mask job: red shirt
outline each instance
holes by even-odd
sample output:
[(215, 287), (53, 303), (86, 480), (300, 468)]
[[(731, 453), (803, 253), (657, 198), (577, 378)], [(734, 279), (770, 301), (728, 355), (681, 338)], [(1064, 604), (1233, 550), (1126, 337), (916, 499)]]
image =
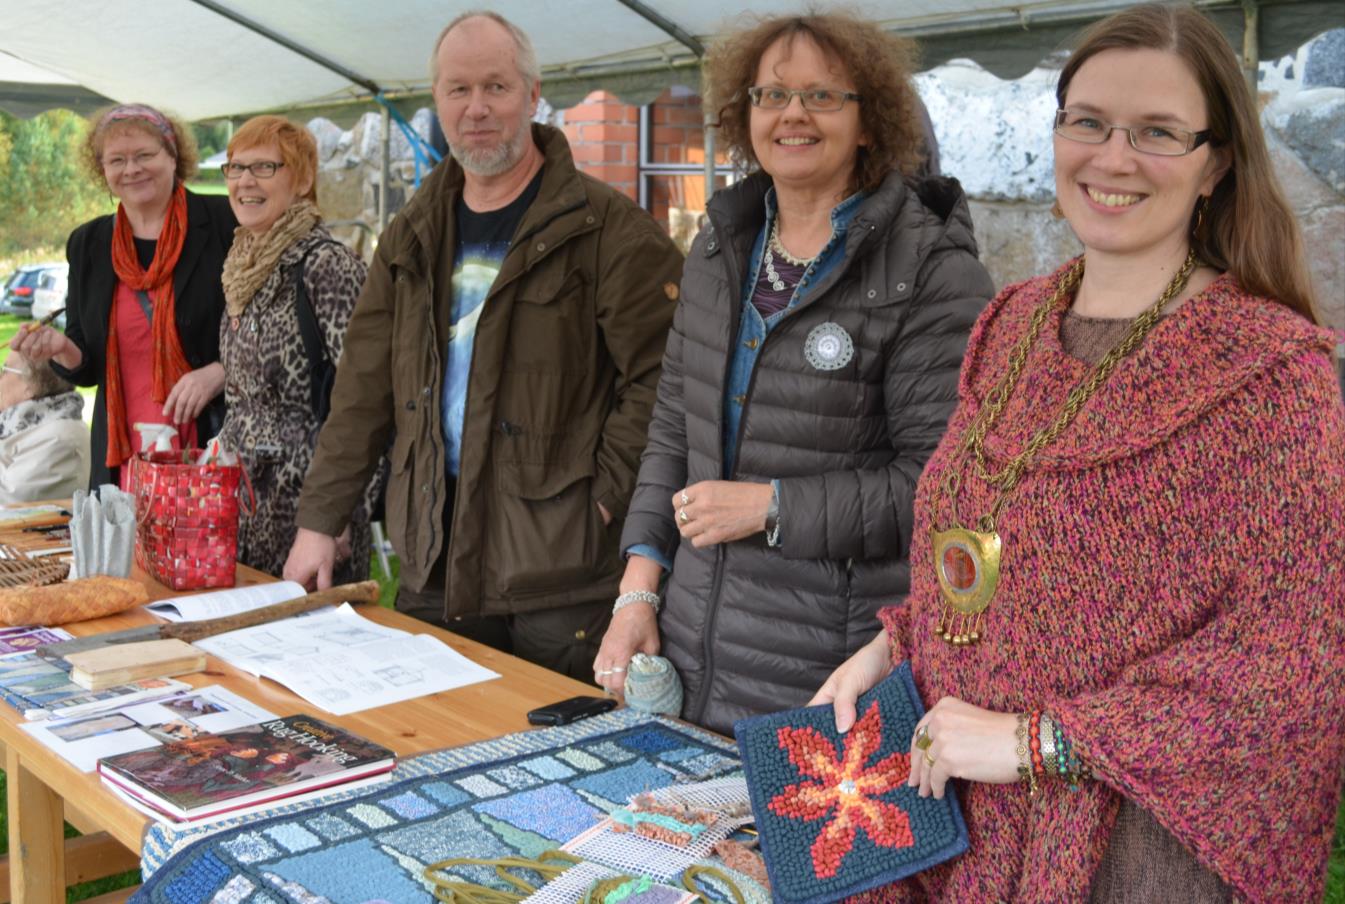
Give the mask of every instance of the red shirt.
[[(153, 351), (151, 326), (133, 290), (118, 280), (115, 289), (113, 311), (116, 323), (127, 432), (135, 449), (139, 452), (140, 434), (133, 426), (137, 423), (168, 424), (171, 420), (162, 414), (163, 404), (153, 400)], [(196, 425), (192, 423), (174, 425), (179, 433), (173, 439), (173, 450), (196, 447)], [(121, 472), (124, 490), (130, 469), (123, 468)]]

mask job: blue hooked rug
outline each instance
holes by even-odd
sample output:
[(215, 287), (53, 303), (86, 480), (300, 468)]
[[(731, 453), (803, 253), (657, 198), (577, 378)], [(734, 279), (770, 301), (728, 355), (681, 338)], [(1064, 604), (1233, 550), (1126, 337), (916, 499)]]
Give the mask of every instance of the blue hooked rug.
[[(146, 882), (131, 900), (140, 904), (322, 904), (433, 901), (432, 884), (422, 877), (424, 866), (451, 857), (495, 858), (520, 855), (533, 858), (587, 830), (634, 794), (684, 781), (699, 781), (741, 773), (732, 743), (670, 720), (624, 709), (564, 727), (541, 729), (408, 759), (399, 764), (391, 782), (307, 805), (294, 805), (263, 818), (253, 817), (182, 831), (155, 823), (146, 835), (141, 859)], [(466, 866), (453, 871), (467, 881), (507, 889), (487, 868)]]

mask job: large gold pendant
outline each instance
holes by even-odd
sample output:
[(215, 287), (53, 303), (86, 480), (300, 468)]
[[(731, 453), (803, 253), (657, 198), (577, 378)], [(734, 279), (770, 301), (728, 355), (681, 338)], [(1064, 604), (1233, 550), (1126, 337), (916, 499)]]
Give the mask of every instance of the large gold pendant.
[(945, 604), (935, 632), (952, 645), (966, 645), (978, 642), (981, 637), (982, 614), (989, 605), (997, 589), (1000, 568), (1001, 540), (997, 532), (979, 532), (957, 527), (931, 533), (936, 573)]

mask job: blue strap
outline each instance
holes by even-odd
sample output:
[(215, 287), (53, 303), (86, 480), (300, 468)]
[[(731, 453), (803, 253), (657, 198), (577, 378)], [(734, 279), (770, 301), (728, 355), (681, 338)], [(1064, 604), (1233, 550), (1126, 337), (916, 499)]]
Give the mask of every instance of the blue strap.
[(416, 132), (385, 95), (381, 93), (375, 96), (374, 100), (388, 110), (391, 118), (396, 124), (407, 140), (413, 152), (415, 169), (414, 176), (414, 188), (418, 189), (420, 185), (422, 163), (427, 171), (442, 160), (442, 155)]

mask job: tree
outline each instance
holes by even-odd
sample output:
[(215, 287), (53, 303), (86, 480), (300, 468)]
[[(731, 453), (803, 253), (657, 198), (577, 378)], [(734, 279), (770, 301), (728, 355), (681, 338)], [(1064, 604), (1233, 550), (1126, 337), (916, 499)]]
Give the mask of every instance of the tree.
[(87, 172), (80, 159), (82, 139), (88, 127), (86, 120), (68, 111), (56, 110), (23, 121), (0, 111), (0, 255), (47, 247), (63, 247), (68, 234), (81, 223), (100, 214), (110, 212), (115, 206), (104, 184)]

